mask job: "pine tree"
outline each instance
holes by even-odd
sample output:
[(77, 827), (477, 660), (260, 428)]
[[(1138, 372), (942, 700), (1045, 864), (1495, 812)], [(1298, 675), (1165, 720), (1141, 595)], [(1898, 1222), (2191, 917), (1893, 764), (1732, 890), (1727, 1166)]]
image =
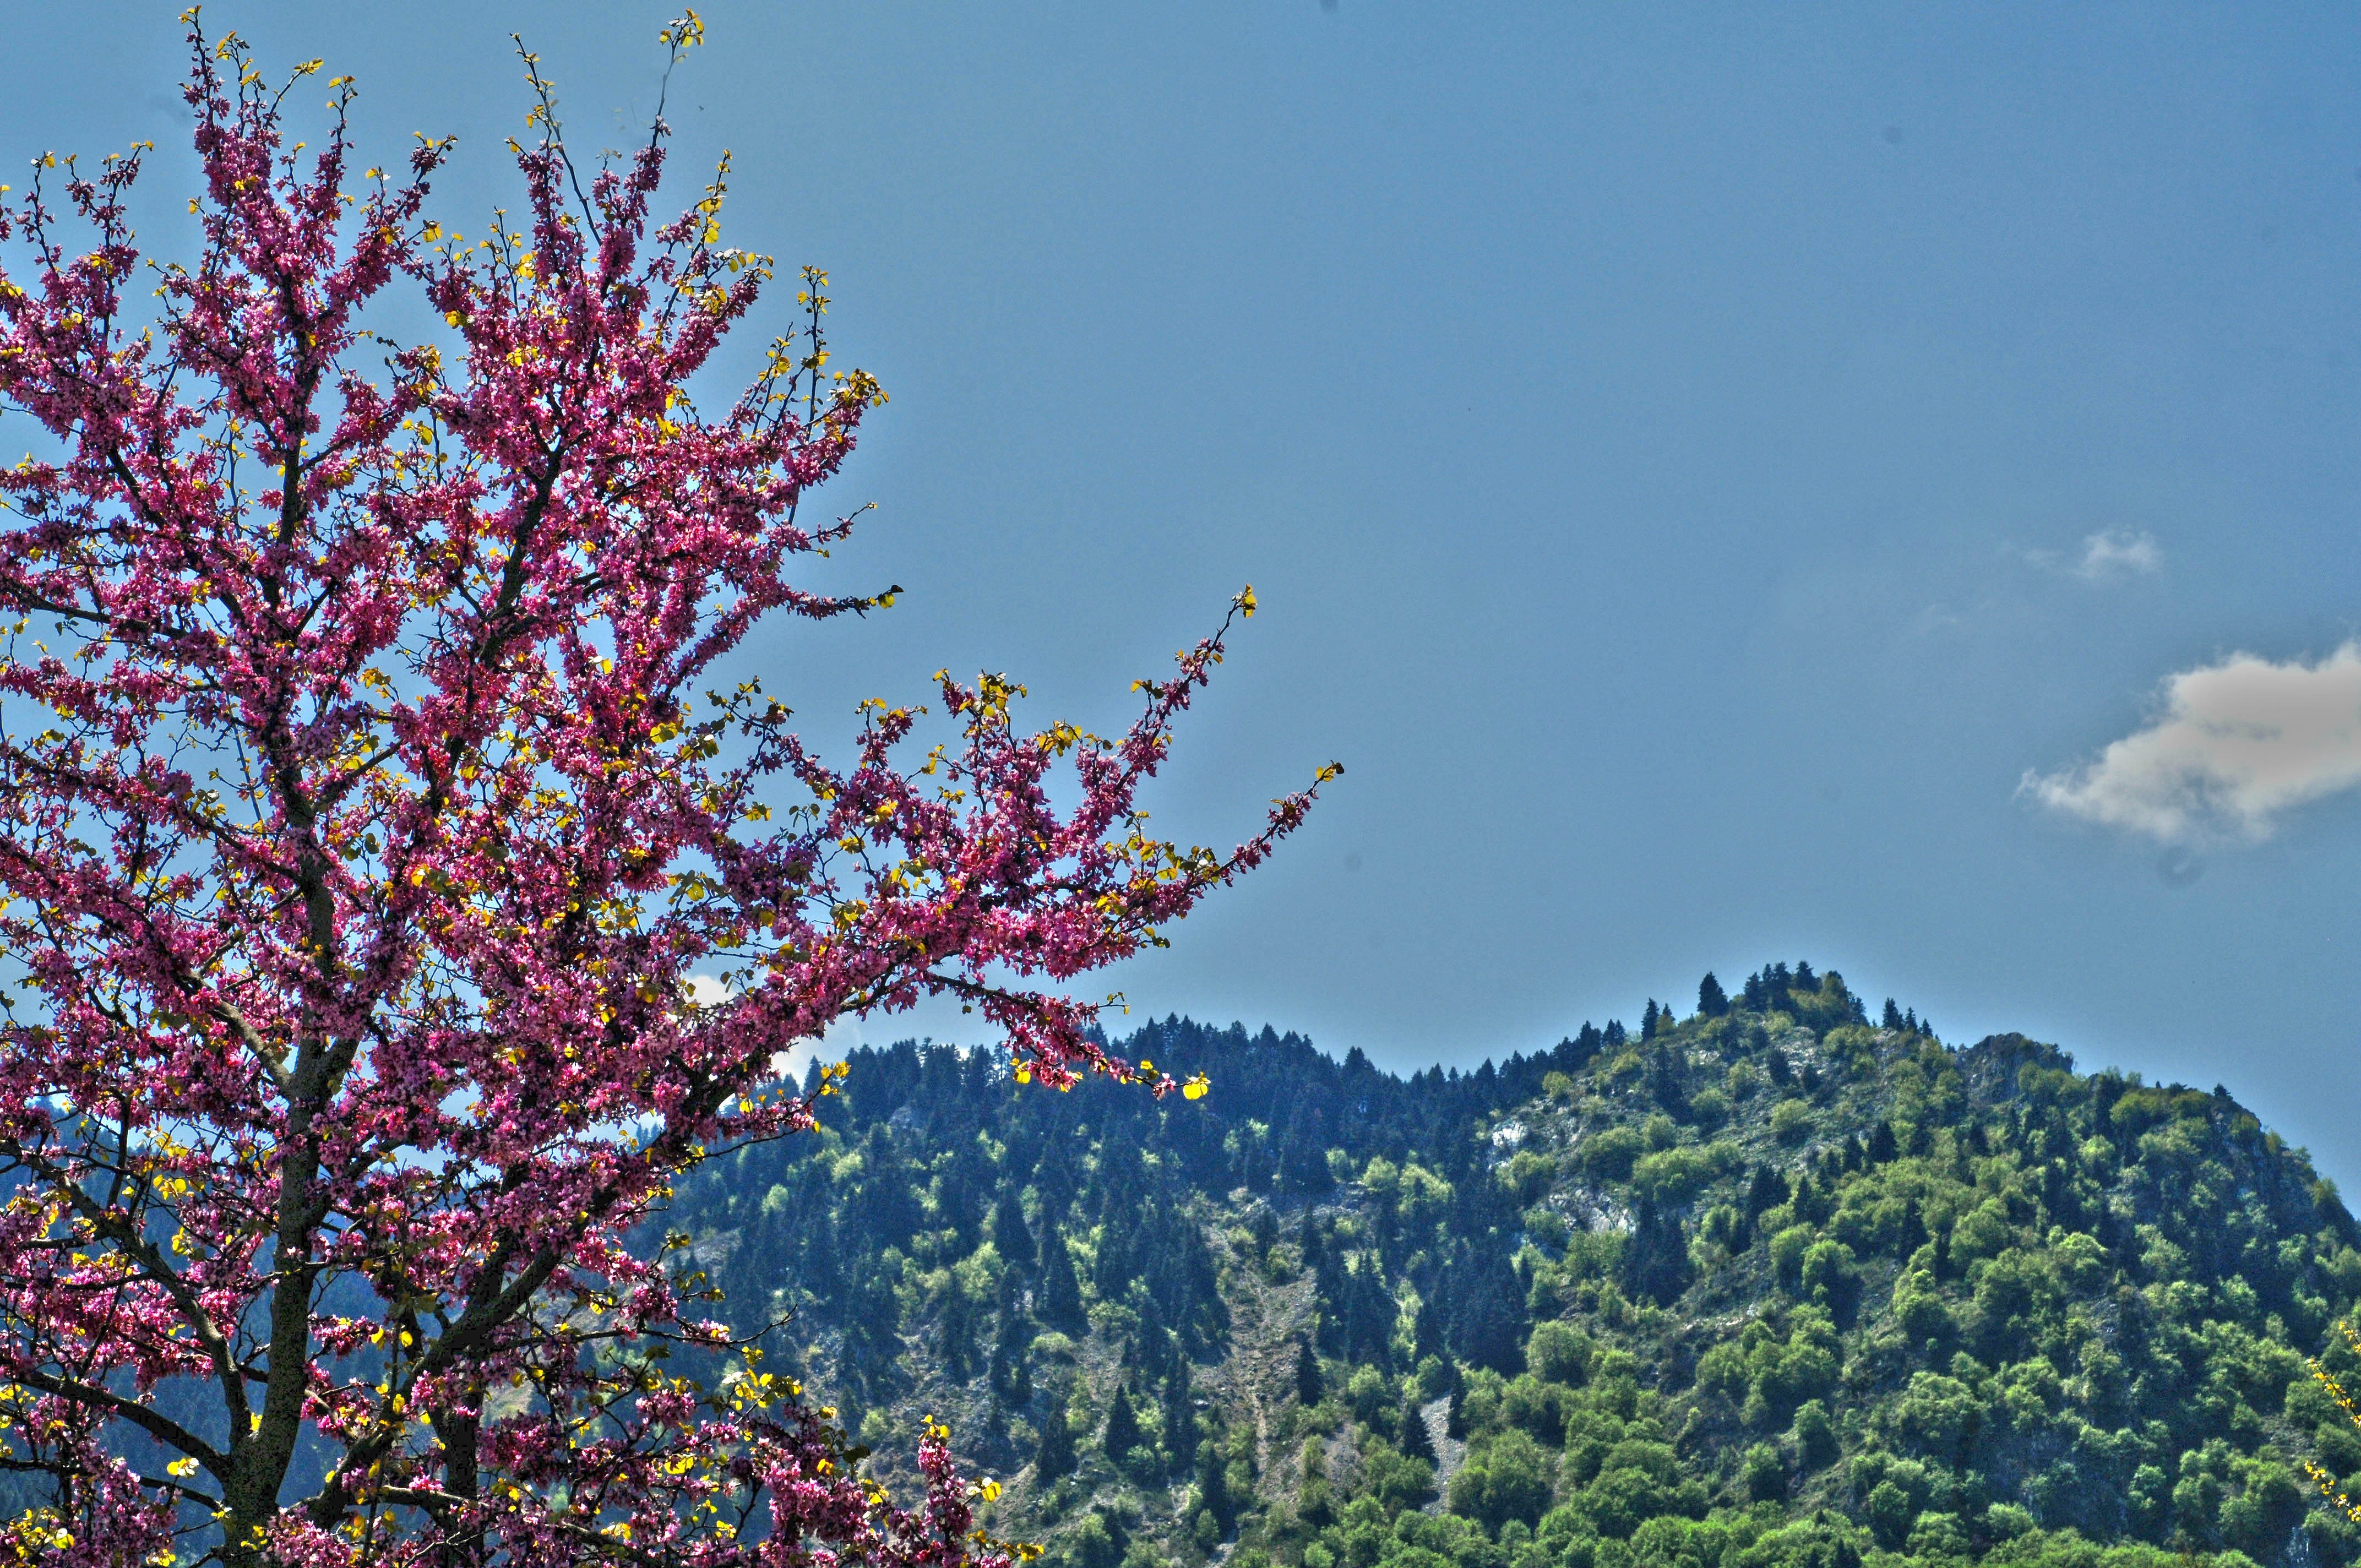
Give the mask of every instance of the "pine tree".
[(1071, 1431), (1063, 1409), (1052, 1409), (1041, 1420), (1036, 1459), (1036, 1483), (1051, 1480), (1071, 1473), (1074, 1467), (1075, 1459)]
[(1300, 1104), (1280, 1140), (1277, 1160), (1278, 1185), (1288, 1190), (1311, 1195), (1325, 1192), (1335, 1185), (1327, 1163), (1325, 1146), (1318, 1135), (1316, 1123)]
[(1872, 1129), (1868, 1150), (1869, 1163), (1873, 1166), (1889, 1163), (1898, 1157), (1897, 1142), (1889, 1121), (1880, 1120)]
[(1899, 1031), (1904, 1028), (1904, 1017), (1894, 998), (1888, 997), (1884, 1003), (1882, 1025), (1884, 1029)]
[(1642, 1199), (1635, 1206), (1633, 1229), (1626, 1240), (1623, 1255), (1623, 1281), (1627, 1293), (1635, 1299), (1669, 1306), (1687, 1285), (1690, 1268), (1686, 1238), (1676, 1211)]
[(1226, 1464), (1217, 1442), (1209, 1437), (1200, 1443), (1196, 1451), (1196, 1470), (1198, 1487), (1203, 1507), (1213, 1514), (1224, 1536), (1233, 1532), (1235, 1523), (1235, 1505), (1227, 1485)]
[(1115, 1391), (1104, 1431), (1104, 1448), (1111, 1463), (1120, 1465), (1134, 1448), (1140, 1446), (1141, 1434), (1131, 1402), (1125, 1388), (1119, 1385)]
[(1400, 1450), (1407, 1457), (1426, 1459), (1430, 1464), (1438, 1463), (1438, 1458), (1422, 1412), (1414, 1395), (1405, 1401), (1399, 1419)]
[(1459, 1360), (1473, 1366), (1488, 1367), (1509, 1376), (1521, 1368), (1524, 1332), (1523, 1291), (1506, 1256), (1495, 1256), (1491, 1261), (1476, 1266), (1475, 1277), (1463, 1295), (1453, 1326), (1453, 1336)]
[(1298, 1352), (1295, 1373), (1296, 1390), (1300, 1403), (1309, 1406), (1318, 1403), (1323, 1395), (1323, 1382), (1319, 1359), (1308, 1338), (1298, 1340)]
[(1003, 1197), (995, 1206), (992, 1229), (996, 1249), (1005, 1260), (1020, 1267), (1038, 1254), (1038, 1245), (1025, 1219), (1022, 1203), (1013, 1192)]
[(1799, 1177), (1795, 1184), (1791, 1202), (1797, 1221), (1817, 1225), (1825, 1223), (1833, 1212), (1832, 1197), (1813, 1179), (1808, 1168)]
[(1687, 1121), (1690, 1108), (1680, 1080), (1680, 1064), (1674, 1048), (1661, 1047), (1650, 1054), (1648, 1080), (1652, 1097), (1678, 1121)]
[(939, 1323), (939, 1343), (945, 1373), (954, 1382), (963, 1382), (972, 1376), (975, 1347), (975, 1304), (954, 1277), (951, 1287), (946, 1294)]
[(1716, 1017), (1726, 1015), (1730, 1010), (1729, 998), (1714, 974), (1708, 970), (1700, 982), (1698, 990), (1697, 1011), (1702, 1017)]
[(1003, 1307), (991, 1366), (991, 1384), (995, 1392), (1011, 1404), (1020, 1404), (1030, 1398), (1031, 1387), (1027, 1353), (1031, 1335), (1029, 1326), (1021, 1313)]
[(1176, 1354), (1165, 1381), (1162, 1437), (1165, 1449), (1176, 1465), (1183, 1464), (1193, 1454), (1196, 1422), (1192, 1406), (1190, 1367), (1187, 1357)]
[(1658, 1031), (1660, 1015), (1657, 1003), (1652, 997), (1646, 1002), (1642, 1019), (1641, 1037), (1642, 1041), (1653, 1039)]
[(1086, 1321), (1078, 1281), (1061, 1230), (1052, 1226), (1045, 1234), (1042, 1242), (1040, 1314), (1047, 1322), (1063, 1329), (1079, 1328)]
[(1416, 1354), (1419, 1358), (1447, 1354), (1444, 1322), (1431, 1293), (1422, 1296), (1414, 1320), (1413, 1330)]

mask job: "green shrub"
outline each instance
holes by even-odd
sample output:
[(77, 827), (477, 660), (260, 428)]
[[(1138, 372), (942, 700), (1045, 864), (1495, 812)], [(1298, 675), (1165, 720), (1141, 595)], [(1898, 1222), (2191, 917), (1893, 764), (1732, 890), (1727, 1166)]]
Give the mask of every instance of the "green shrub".
[(1539, 1519), (1551, 1503), (1556, 1461), (1521, 1431), (1510, 1430), (1471, 1442), (1465, 1463), (1451, 1483), (1449, 1504), (1452, 1512), (1474, 1519), (1495, 1530), (1512, 1519), (1530, 1524)]
[(1592, 1179), (1617, 1182), (1628, 1179), (1645, 1146), (1638, 1130), (1627, 1126), (1614, 1126), (1592, 1135), (1581, 1145), (1579, 1157), (1583, 1168)]
[(1741, 1485), (1746, 1496), (1755, 1502), (1783, 1501), (1787, 1495), (1788, 1480), (1785, 1461), (1777, 1447), (1766, 1442), (1757, 1442), (1746, 1452), (1741, 1464)]
[(1526, 1363), (1532, 1375), (1547, 1382), (1579, 1387), (1587, 1377), (1593, 1351), (1591, 1341), (1573, 1325), (1559, 1320), (1538, 1323), (1527, 1340)]

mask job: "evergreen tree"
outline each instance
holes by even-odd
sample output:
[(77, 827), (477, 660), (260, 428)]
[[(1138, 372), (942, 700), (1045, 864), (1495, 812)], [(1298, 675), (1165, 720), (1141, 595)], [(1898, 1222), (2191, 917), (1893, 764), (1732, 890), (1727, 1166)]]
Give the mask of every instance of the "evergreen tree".
[(1881, 1026), (1885, 1029), (1898, 1031), (1904, 1027), (1904, 1017), (1894, 998), (1888, 997), (1884, 1003)]
[(1013, 1266), (1021, 1267), (1036, 1256), (1038, 1248), (1025, 1218), (1021, 1201), (1013, 1192), (1004, 1196), (995, 1206), (992, 1228), (995, 1245), (1002, 1256)]
[(1316, 1404), (1323, 1394), (1323, 1381), (1318, 1355), (1307, 1337), (1299, 1340), (1295, 1373), (1296, 1392), (1300, 1402), (1305, 1406)]
[(1313, 1196), (1327, 1191), (1335, 1184), (1326, 1160), (1325, 1145), (1318, 1135), (1316, 1121), (1299, 1105), (1279, 1142), (1278, 1156), (1278, 1186), (1290, 1191)]
[(1700, 1016), (1716, 1017), (1726, 1015), (1730, 1010), (1730, 1000), (1712, 971), (1708, 971), (1699, 983), (1697, 1009)]
[(1511, 1375), (1522, 1368), (1523, 1292), (1506, 1257), (1497, 1255), (1489, 1264), (1479, 1266), (1455, 1318), (1454, 1337), (1459, 1361)]
[(1881, 1119), (1872, 1129), (1868, 1150), (1868, 1162), (1873, 1166), (1891, 1163), (1898, 1155), (1897, 1144), (1890, 1122)]
[(1416, 1398), (1412, 1396), (1405, 1401), (1399, 1418), (1399, 1446), (1405, 1456), (1426, 1459), (1430, 1464), (1439, 1463), (1427, 1424)]
[(1225, 1460), (1217, 1442), (1209, 1437), (1200, 1443), (1196, 1451), (1196, 1475), (1198, 1489), (1204, 1508), (1213, 1514), (1224, 1536), (1233, 1533), (1235, 1528), (1236, 1502), (1228, 1489)]
[(1769, 1077), (1774, 1085), (1784, 1086), (1792, 1080), (1792, 1070), (1784, 1051), (1773, 1047), (1765, 1060)]
[(1448, 1353), (1444, 1321), (1431, 1292), (1422, 1296), (1413, 1324), (1415, 1354), (1421, 1359), (1430, 1355), (1443, 1355)]
[(1175, 1355), (1165, 1381), (1163, 1407), (1163, 1446), (1176, 1465), (1186, 1462), (1194, 1453), (1196, 1421), (1192, 1406), (1190, 1365), (1186, 1356)]
[(1833, 1212), (1834, 1205), (1832, 1196), (1814, 1181), (1807, 1168), (1797, 1179), (1791, 1202), (1795, 1217), (1799, 1222), (1816, 1225), (1824, 1223)]
[(1258, 1255), (1267, 1255), (1280, 1238), (1277, 1215), (1268, 1204), (1257, 1202), (1250, 1212), (1248, 1228)]
[(1141, 1432), (1126, 1388), (1119, 1385), (1115, 1390), (1104, 1431), (1104, 1448), (1110, 1461), (1120, 1465), (1134, 1448), (1140, 1446)]
[(1907, 1203), (1905, 1209), (1896, 1251), (1905, 1260), (1927, 1242), (1928, 1235), (1918, 1201), (1914, 1197)]
[(1602, 1045), (1604, 1048), (1611, 1050), (1622, 1046), (1628, 1038), (1627, 1031), (1619, 1020), (1610, 1020), (1602, 1036)]
[(1021, 1312), (1003, 1308), (990, 1369), (992, 1388), (1009, 1404), (1024, 1404), (1031, 1396), (1028, 1354), (1031, 1329)]
[(1652, 997), (1646, 1002), (1642, 1019), (1641, 1037), (1642, 1041), (1653, 1039), (1658, 1031), (1659, 1022), (1659, 1013), (1657, 1004)]
[(1061, 1230), (1052, 1226), (1043, 1236), (1040, 1267), (1041, 1288), (1039, 1311), (1045, 1321), (1054, 1326), (1071, 1331), (1082, 1328), (1086, 1322), (1079, 1283)]
[(940, 1355), (947, 1375), (953, 1382), (963, 1382), (973, 1375), (976, 1334), (975, 1305), (954, 1276), (950, 1288), (945, 1294), (939, 1325)]
[(1036, 1484), (1058, 1478), (1071, 1473), (1076, 1464), (1071, 1431), (1063, 1408), (1053, 1408), (1041, 1419), (1036, 1459)]
[(1627, 1240), (1623, 1255), (1624, 1284), (1628, 1293), (1636, 1299), (1668, 1305), (1678, 1297), (1688, 1282), (1689, 1266), (1686, 1243), (1676, 1210), (1642, 1199), (1635, 1206), (1633, 1229)]
[(1690, 1109), (1679, 1077), (1680, 1058), (1675, 1048), (1664, 1047), (1651, 1052), (1649, 1063), (1649, 1082), (1652, 1097), (1678, 1121), (1687, 1121)]

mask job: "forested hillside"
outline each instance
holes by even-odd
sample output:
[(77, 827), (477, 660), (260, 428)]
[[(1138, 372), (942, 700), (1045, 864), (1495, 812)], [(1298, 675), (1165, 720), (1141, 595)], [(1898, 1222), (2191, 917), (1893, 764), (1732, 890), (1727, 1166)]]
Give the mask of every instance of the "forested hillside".
[(1082, 1568), (1162, 1563), (1352, 1568), (1408, 1564), (1849, 1568), (1879, 1556), (2134, 1568), (2213, 1553), (2289, 1568), (2351, 1562), (2355, 1530), (2317, 1500), (2298, 1465), (2361, 1472), (2361, 1442), (2304, 1365), (2354, 1365), (2334, 1328), (2361, 1290), (2354, 1223), (2328, 1184), (2225, 1094), (2076, 1072), (2063, 1052), (2010, 1035), (1956, 1050), (1889, 1002), (1875, 1019), (1837, 976), (1776, 964), (1728, 997), (1708, 976), (1693, 1017), (1649, 1004), (1638, 1034), (1587, 1026), (1547, 1054), (1402, 1080), (1293, 1036), (1164, 1021), (1125, 1044), (1166, 1071), (1210, 1074), (1213, 1091), (1195, 1102), (1101, 1083), (1061, 1094), (1011, 1085), (997, 1060), (907, 1046), (855, 1053), (818, 1134), (726, 1156), (681, 1191), (675, 1212), (741, 1332), (784, 1316), (771, 1356), (834, 1399), (886, 1472), (930, 1412), (1003, 1486), (991, 1522)]

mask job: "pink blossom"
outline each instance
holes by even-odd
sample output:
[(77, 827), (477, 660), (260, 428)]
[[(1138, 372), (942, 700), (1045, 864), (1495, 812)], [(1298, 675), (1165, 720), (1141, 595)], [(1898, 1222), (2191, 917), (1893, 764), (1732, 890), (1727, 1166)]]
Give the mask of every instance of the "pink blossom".
[[(757, 685), (706, 690), (764, 618), (862, 615), (892, 598), (815, 596), (789, 570), (852, 528), (804, 518), (804, 494), (837, 471), (883, 394), (866, 375), (824, 373), (819, 273), (806, 273), (800, 325), (728, 409), (700, 411), (683, 391), (763, 297), (769, 263), (718, 246), (721, 180), (677, 221), (652, 223), (664, 143), (588, 171), (568, 158), (539, 79), (541, 142), (518, 149), (527, 221), (473, 248), (442, 237), (423, 206), (444, 146), (422, 142), (404, 184), (351, 172), (342, 81), (319, 148), (293, 146), (243, 46), (194, 33), (201, 255), (149, 274), (125, 222), (138, 152), (34, 188), (0, 215), (25, 259), (0, 285), (0, 398), (47, 431), (48, 448), (1, 474), (0, 595), (17, 626), (0, 660), (0, 925), (15, 996), (0, 1027), (1, 1408), (16, 1451), (56, 1480), (57, 1506), (11, 1526), (27, 1554), (55, 1563), (147, 1563), (191, 1530), (236, 1563), (770, 1563), (994, 1562), (939, 1427), (919, 1447), (924, 1497), (905, 1509), (865, 1480), (831, 1414), (708, 1321), (675, 1252), (627, 1246), (680, 1174), (716, 1149), (810, 1129), (814, 1104), (769, 1066), (840, 1019), (954, 997), (1001, 1032), (1016, 1077), (1063, 1087), (1095, 1070), (1164, 1092), (1177, 1086), (1093, 1043), (1094, 1007), (1060, 988), (1146, 946), (1301, 822), (1313, 792), (1282, 797), (1257, 835), (1224, 853), (1154, 839), (1137, 801), (1224, 641), (1186, 649), (1120, 738), (1017, 728), (1009, 681), (938, 679), (946, 744), (924, 752), (918, 710), (874, 706), (849, 763), (823, 762)], [(414, 288), (448, 323), (445, 344), (387, 347), (363, 323), (372, 301)], [(676, 1342), (719, 1348), (735, 1369), (719, 1389), (688, 1384), (651, 1354)], [(209, 1391), (216, 1420), (184, 1427), (155, 1396), (170, 1380)], [(304, 1444), (332, 1456), (316, 1493), (282, 1497)], [(688, 979), (721, 965), (739, 977), (727, 1001), (696, 1005)]]

